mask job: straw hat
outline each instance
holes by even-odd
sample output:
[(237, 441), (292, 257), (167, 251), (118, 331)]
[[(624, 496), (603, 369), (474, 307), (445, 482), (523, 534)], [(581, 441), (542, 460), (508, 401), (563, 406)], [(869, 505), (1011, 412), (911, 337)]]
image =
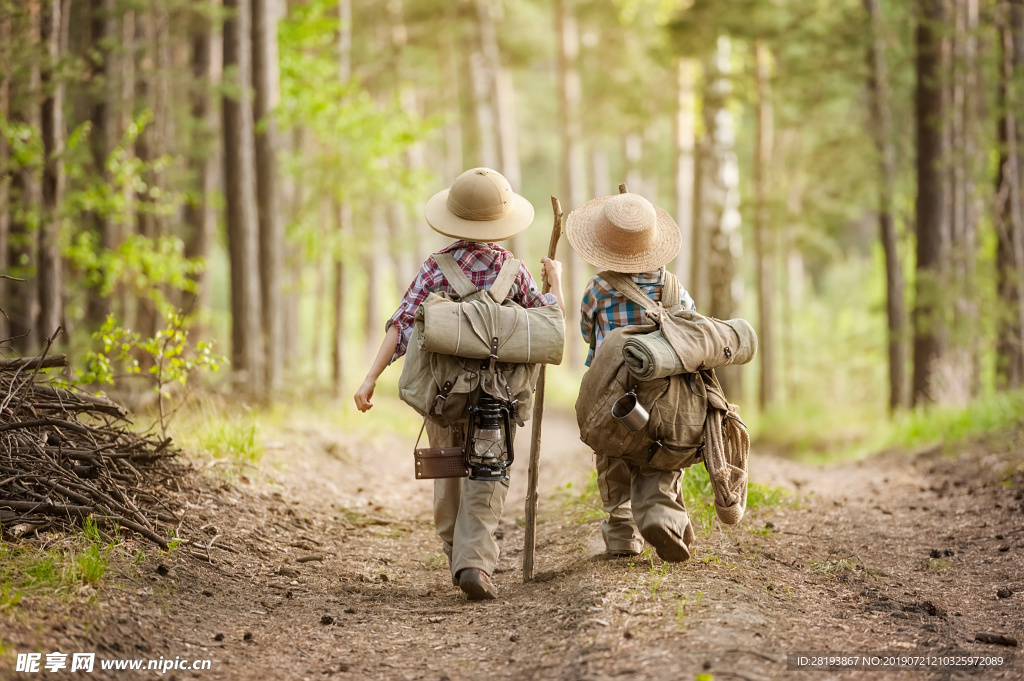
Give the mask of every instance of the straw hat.
[(630, 274), (655, 270), (668, 263), (678, 255), (681, 243), (680, 229), (670, 215), (638, 194), (624, 193), (593, 199), (571, 212), (566, 223), (566, 235), (572, 246), (583, 259), (601, 269)]
[(508, 239), (525, 230), (533, 221), (534, 209), (531, 203), (523, 197), (514, 193), (506, 178), (496, 171), (486, 168), (473, 168), (462, 173), (449, 188), (434, 195), (426, 204), (425, 215), (427, 222), (435, 231), (450, 237), (474, 241), (487, 242)]

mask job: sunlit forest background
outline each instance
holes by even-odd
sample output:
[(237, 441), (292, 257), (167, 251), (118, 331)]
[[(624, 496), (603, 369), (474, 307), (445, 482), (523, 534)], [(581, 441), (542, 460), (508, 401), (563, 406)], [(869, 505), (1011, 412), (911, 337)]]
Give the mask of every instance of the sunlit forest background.
[[(0, 0), (0, 308), (0, 351), (9, 356), (65, 351), (72, 359), (71, 381), (144, 399), (149, 368), (158, 365), (161, 392), (196, 368), (231, 362), (188, 383), (256, 403), (314, 399), (345, 410), (380, 340), (386, 321), (426, 255), (447, 243), (421, 217), (425, 200), (470, 166), (494, 167), (536, 206), (533, 228), (506, 245), (538, 275), (551, 230), (550, 195), (568, 211), (592, 197), (615, 193), (620, 182), (671, 212), (684, 232), (683, 247), (672, 267), (707, 316), (750, 319), (761, 336), (757, 361), (722, 377), (731, 400), (740, 403), (761, 441), (814, 449), (823, 439), (863, 442), (893, 415), (898, 424), (937, 412), (961, 430), (1019, 418), (1024, 367), (1024, 221), (1017, 123), (1024, 120), (1024, 2), (997, 0)], [(547, 385), (557, 404), (572, 407), (585, 349), (574, 308), (592, 271), (562, 243), (571, 343)]]

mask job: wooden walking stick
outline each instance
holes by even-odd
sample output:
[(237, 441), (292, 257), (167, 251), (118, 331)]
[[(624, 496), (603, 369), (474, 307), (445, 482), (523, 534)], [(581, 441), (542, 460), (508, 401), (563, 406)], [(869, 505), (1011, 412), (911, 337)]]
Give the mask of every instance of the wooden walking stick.
[[(541, 365), (534, 398), (533, 419), (525, 517), (525, 534), (523, 564), (523, 583), (534, 580), (534, 559), (536, 539), (536, 519), (538, 508), (538, 488), (541, 424), (543, 415), (546, 365)], [(552, 195), (551, 200), (554, 216), (554, 222), (547, 255), (551, 260), (555, 258), (562, 229), (562, 210), (558, 199)], [(542, 293), (551, 291), (546, 276), (542, 286)]]

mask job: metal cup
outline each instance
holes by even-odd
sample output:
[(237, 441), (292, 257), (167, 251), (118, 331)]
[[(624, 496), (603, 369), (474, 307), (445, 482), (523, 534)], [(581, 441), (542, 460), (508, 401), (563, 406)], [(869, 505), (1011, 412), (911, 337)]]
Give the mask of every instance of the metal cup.
[(631, 431), (639, 431), (649, 422), (649, 413), (642, 407), (637, 398), (635, 393), (630, 392), (617, 400), (613, 405), (611, 411), (612, 415), (623, 424)]

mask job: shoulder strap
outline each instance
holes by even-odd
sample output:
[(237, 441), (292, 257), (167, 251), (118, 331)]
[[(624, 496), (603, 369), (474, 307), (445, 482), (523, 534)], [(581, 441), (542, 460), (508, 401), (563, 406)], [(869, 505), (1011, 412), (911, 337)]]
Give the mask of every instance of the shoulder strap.
[(603, 271), (598, 274), (620, 292), (633, 302), (641, 306), (646, 310), (652, 310), (657, 308), (658, 304), (651, 300), (637, 284), (629, 277), (623, 274), (609, 271)]
[(661, 298), (662, 305), (667, 308), (674, 307), (681, 304), (680, 285), (678, 278), (672, 273), (666, 269), (663, 279), (663, 284)]
[(469, 280), (450, 252), (433, 254), (434, 260), (437, 264), (445, 278), (454, 289), (459, 296), (464, 298), (480, 290)]
[(518, 259), (510, 259), (505, 262), (495, 280), (489, 290), (491, 297), (499, 304), (503, 303), (508, 296), (518, 274), (522, 261)]

